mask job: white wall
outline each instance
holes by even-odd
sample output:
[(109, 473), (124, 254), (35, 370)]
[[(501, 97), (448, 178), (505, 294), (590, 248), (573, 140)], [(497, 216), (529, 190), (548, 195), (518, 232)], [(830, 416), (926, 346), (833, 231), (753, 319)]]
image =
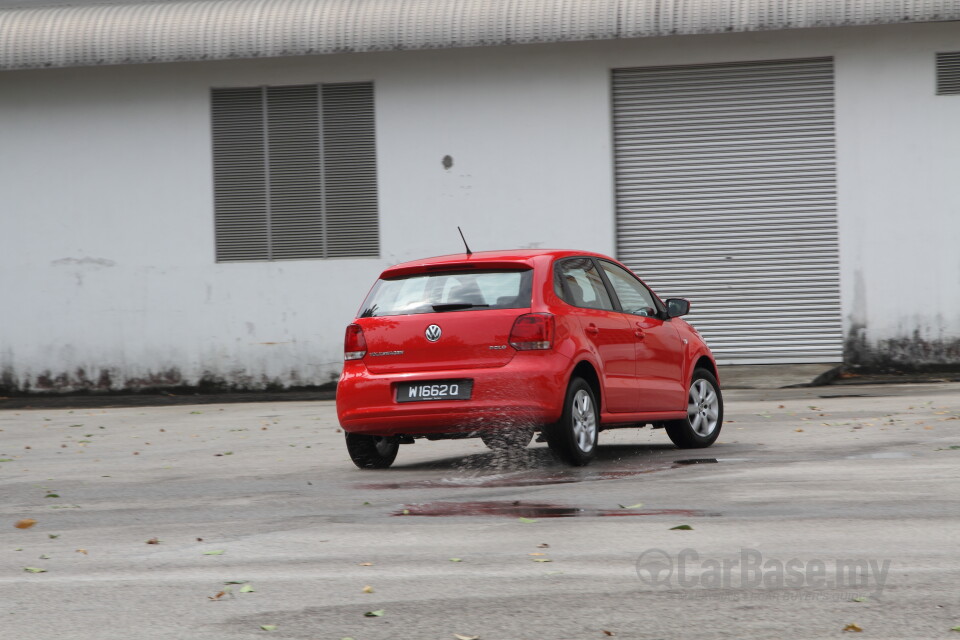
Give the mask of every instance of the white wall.
[[(318, 384), (330, 381), (340, 370), (343, 332), (381, 268), (406, 259), (461, 251), (456, 225), (461, 225), (474, 249), (575, 244), (600, 251), (612, 250), (610, 170), (604, 74), (590, 80), (595, 87), (573, 96), (558, 74), (555, 55), (530, 54), (530, 64), (504, 68), (469, 51), (460, 53), (329, 57), (233, 63), (15, 72), (0, 75), (2, 233), (0, 237), (0, 291), (4, 297), (0, 333), (0, 371), (9, 386), (64, 390), (86, 386), (122, 387), (197, 383), (204, 377), (240, 386)], [(209, 87), (368, 80), (375, 81), (380, 181), (382, 259), (216, 264), (214, 259), (209, 108)], [(441, 162), (444, 155), (452, 155), (454, 166), (446, 171)], [(558, 226), (557, 219), (581, 221)]]
[[(916, 338), (927, 348), (947, 354), (960, 335), (960, 190), (955, 149), (960, 138), (960, 97), (933, 96), (933, 52), (959, 49), (960, 25), (942, 24), (692, 37), (482, 49), (349, 55), (291, 59), (0, 73), (0, 377), (0, 386), (65, 389), (100, 384), (112, 388), (198, 382), (205, 376), (238, 386), (318, 384), (331, 380), (340, 368), (342, 333), (380, 268), (401, 261), (460, 250), (455, 226), (462, 225), (474, 250), (521, 247), (575, 247), (613, 253), (615, 244), (608, 70), (614, 67), (834, 55), (836, 59), (842, 274), (846, 322), (864, 353), (886, 341)], [(376, 92), (382, 259), (216, 264), (214, 258), (209, 107), (209, 87), (374, 80)], [(455, 160), (449, 171), (440, 162), (446, 154)]]
[(848, 360), (870, 364), (960, 364), (960, 126), (960, 96), (936, 96), (935, 51), (960, 51), (960, 24), (880, 30), (884, 37), (862, 38), (859, 46), (845, 46), (837, 73), (840, 206), (842, 271), (848, 335)]

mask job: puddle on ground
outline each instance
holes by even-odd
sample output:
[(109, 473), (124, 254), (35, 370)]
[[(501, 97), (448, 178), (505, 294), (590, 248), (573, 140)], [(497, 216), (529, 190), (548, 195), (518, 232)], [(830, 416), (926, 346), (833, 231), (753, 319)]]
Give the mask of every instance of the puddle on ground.
[(475, 488), (522, 487), (621, 479), (671, 469), (674, 465), (641, 469), (604, 471), (543, 473), (500, 474), (477, 476), (461, 476), (444, 478), (381, 483), (363, 483), (354, 485), (356, 489), (373, 490), (423, 488)]
[(883, 398), (891, 396), (880, 394), (837, 394), (833, 395), (819, 395), (816, 397), (823, 399), (832, 399), (861, 398)]
[(663, 516), (694, 517), (720, 514), (707, 514), (699, 510), (683, 509), (608, 509), (584, 508), (545, 503), (529, 503), (518, 501), (483, 501), (479, 502), (436, 502), (406, 505), (401, 509), (390, 514), (394, 516), (423, 516), (434, 517), (457, 516), (497, 516), (521, 518), (591, 517), (624, 516)]
[(881, 453), (863, 454), (847, 456), (844, 459), (899, 459), (911, 457), (911, 454), (904, 452), (879, 452)]
[[(374, 483), (359, 483), (354, 485), (355, 489), (370, 490), (409, 489), (426, 488), (480, 488), (523, 487), (623, 479), (698, 464), (717, 463), (721, 460), (714, 458), (695, 458), (674, 461), (656, 466), (634, 469), (595, 471), (570, 470), (547, 473), (528, 471), (517, 473), (474, 476), (463, 476), (394, 482)], [(742, 459), (727, 459), (731, 461)]]

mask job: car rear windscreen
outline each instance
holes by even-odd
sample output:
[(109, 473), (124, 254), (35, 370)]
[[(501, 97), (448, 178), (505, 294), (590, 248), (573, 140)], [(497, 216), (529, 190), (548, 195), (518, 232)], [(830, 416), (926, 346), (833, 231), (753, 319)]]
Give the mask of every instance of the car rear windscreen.
[(525, 308), (530, 306), (533, 270), (528, 269), (519, 270), (453, 271), (412, 274), (378, 281), (362, 306), (360, 317), (371, 317), (474, 310)]

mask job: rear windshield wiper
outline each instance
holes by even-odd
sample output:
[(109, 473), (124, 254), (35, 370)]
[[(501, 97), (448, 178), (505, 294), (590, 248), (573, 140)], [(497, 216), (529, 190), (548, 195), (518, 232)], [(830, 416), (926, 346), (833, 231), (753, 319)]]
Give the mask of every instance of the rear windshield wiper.
[(441, 312), (463, 310), (475, 308), (485, 308), (490, 306), (487, 304), (457, 303), (447, 303), (443, 304), (437, 304), (431, 305), (433, 310), (436, 312)]

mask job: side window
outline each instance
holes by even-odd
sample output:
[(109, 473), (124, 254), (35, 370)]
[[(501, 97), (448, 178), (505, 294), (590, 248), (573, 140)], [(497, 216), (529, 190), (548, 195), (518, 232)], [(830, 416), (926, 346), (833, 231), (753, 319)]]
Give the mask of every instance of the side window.
[(603, 269), (620, 302), (623, 312), (641, 316), (657, 316), (657, 306), (652, 295), (648, 289), (631, 274), (622, 268), (606, 261), (600, 261)]
[(555, 289), (558, 295), (571, 305), (584, 308), (604, 309), (613, 310), (613, 305), (601, 278), (592, 260), (585, 258), (577, 258), (562, 261), (555, 270)]

